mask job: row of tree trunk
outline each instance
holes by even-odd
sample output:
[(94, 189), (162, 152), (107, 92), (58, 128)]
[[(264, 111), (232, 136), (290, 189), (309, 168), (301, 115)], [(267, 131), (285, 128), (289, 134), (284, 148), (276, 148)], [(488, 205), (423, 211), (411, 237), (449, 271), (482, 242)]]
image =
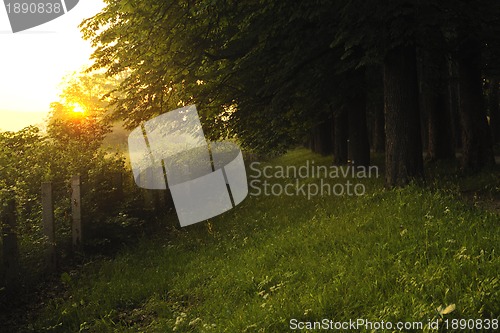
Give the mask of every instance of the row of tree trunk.
[[(475, 38), (469, 38), (464, 41), (453, 56), (427, 50), (419, 50), (413, 45), (398, 46), (387, 53), (382, 68), (379, 82), (383, 87), (383, 94), (367, 94), (367, 80), (375, 87), (373, 76), (361, 69), (356, 70), (352, 77), (360, 82), (358, 91), (340, 107), (332, 110), (312, 130), (310, 146), (313, 151), (326, 155), (333, 153), (333, 164), (348, 164), (366, 166), (370, 164), (370, 147), (377, 152), (385, 151), (386, 176), (386, 186), (403, 186), (414, 180), (424, 179), (424, 149), (427, 160), (432, 161), (455, 158), (457, 152), (461, 149), (461, 167), (464, 172), (476, 172), (489, 165), (494, 164), (493, 144), (500, 141), (499, 81), (495, 78), (483, 79), (481, 67), (481, 46)], [(484, 82), (488, 82), (487, 99), (483, 87)]]

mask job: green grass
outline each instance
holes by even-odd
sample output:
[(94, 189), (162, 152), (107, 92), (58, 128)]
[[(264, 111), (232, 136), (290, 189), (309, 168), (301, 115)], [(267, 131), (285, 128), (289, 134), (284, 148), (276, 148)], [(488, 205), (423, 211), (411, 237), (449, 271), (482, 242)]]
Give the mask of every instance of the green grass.
[[(301, 196), (250, 196), (238, 207), (211, 220), (181, 229), (175, 229), (154, 239), (144, 239), (135, 247), (127, 249), (112, 260), (95, 263), (76, 273), (64, 274), (65, 294), (44, 306), (29, 331), (45, 332), (289, 332), (289, 320), (317, 321), (327, 318), (338, 321), (360, 318), (376, 321), (426, 321), (441, 318), (498, 318), (500, 314), (500, 260), (498, 255), (500, 240), (499, 216), (460, 201), (452, 190), (429, 190), (414, 185), (403, 189), (383, 190), (383, 176), (379, 179), (361, 180), (367, 187), (366, 195), (359, 197), (318, 196), (308, 200)], [(270, 162), (274, 165), (303, 165), (307, 159), (319, 164), (329, 165), (330, 160), (299, 149)], [(436, 308), (456, 304), (456, 311), (441, 316)]]

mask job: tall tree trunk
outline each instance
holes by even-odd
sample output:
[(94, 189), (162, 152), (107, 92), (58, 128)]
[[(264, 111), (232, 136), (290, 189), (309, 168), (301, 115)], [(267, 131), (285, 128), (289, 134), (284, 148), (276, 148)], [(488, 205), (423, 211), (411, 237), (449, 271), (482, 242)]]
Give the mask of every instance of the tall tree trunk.
[(446, 83), (447, 73), (447, 66), (444, 55), (436, 51), (432, 52), (428, 50), (421, 50), (420, 55), (420, 73), (421, 111), (425, 116), (425, 120), (427, 143), (426, 147), (427, 151), (427, 159), (433, 161), (443, 159), (450, 159), (455, 157), (453, 138), (452, 121), (451, 112), (447, 104), (447, 87)]
[(448, 97), (447, 106), (449, 110), (451, 116), (452, 124), (451, 122), (452, 133), (454, 140), (454, 146), (458, 149), (462, 149), (462, 140), (460, 118), (460, 110), (459, 91), (458, 66), (455, 59), (449, 54), (448, 57)]
[(449, 108), (447, 107), (446, 94), (440, 93), (431, 97), (430, 106), (428, 110), (428, 133), (429, 137), (428, 150), (428, 158), (432, 161), (443, 159), (451, 159), (455, 158), (453, 134), (451, 126), (452, 122), (451, 115), (448, 114)]
[(346, 106), (348, 115), (349, 143), (349, 156), (352, 164), (362, 166), (370, 166), (370, 149), (368, 135), (366, 112), (367, 103), (366, 100), (365, 73), (365, 69), (359, 69), (352, 75), (355, 75), (358, 82), (359, 82), (357, 91), (354, 98), (352, 98), (348, 101)]
[(375, 153), (381, 153), (385, 151), (385, 130), (384, 107), (383, 80), (383, 70), (382, 66), (369, 66), (366, 70), (366, 76), (367, 84), (366, 82), (367, 94), (367, 116), (370, 121), (367, 122), (371, 140), (371, 147)]
[(386, 142), (386, 187), (403, 186), (407, 184), (413, 179), (423, 179), (423, 165), (419, 110), (418, 103), (418, 90), (415, 46), (400, 46), (390, 51), (384, 61), (384, 83)]
[(430, 89), (424, 89), (428, 84), (424, 78), (424, 67), (428, 64), (424, 64), (423, 53), (421, 49), (417, 48), (416, 51), (417, 71), (418, 91), (419, 108), (420, 120), (420, 124), (422, 143), (422, 147), (423, 151), (428, 151), (429, 135), (428, 120), (428, 116), (426, 111), (428, 107), (428, 103), (429, 99), (427, 94), (424, 94)]
[(494, 144), (500, 142), (500, 116), (499, 93), (499, 83), (498, 79), (494, 78), (490, 80), (489, 91), (489, 95), (488, 102), (489, 106), (490, 126), (491, 131), (492, 135), (492, 141)]
[(385, 128), (384, 109), (383, 104), (380, 107), (376, 105), (373, 109), (374, 114), (373, 135), (373, 142), (372, 146), (375, 153), (381, 153), (385, 151)]
[(336, 165), (342, 165), (347, 164), (348, 158), (348, 116), (344, 107), (334, 111), (334, 118), (333, 122), (334, 124), (334, 146), (333, 163)]
[(462, 168), (464, 172), (475, 172), (480, 170), (487, 165), (494, 164), (494, 159), (491, 138), (491, 133), (488, 126), (484, 104), (482, 87), (480, 42), (476, 39), (472, 37), (463, 42), (457, 55), (459, 78), (460, 110), (462, 129), (462, 149), (463, 153)]
[(331, 118), (326, 118), (312, 128), (311, 133), (311, 150), (324, 156), (333, 153), (333, 133), (332, 122)]

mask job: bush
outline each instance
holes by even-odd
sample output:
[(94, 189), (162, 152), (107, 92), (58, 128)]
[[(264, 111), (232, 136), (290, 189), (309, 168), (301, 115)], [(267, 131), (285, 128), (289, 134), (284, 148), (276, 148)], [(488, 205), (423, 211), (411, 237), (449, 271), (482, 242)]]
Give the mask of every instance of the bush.
[[(105, 151), (100, 148), (100, 141), (95, 142), (89, 141), (81, 142), (80, 137), (69, 140), (66, 136), (64, 140), (41, 133), (37, 127), (28, 127), (18, 132), (8, 132), (0, 133), (0, 198), (4, 203), (9, 196), (15, 195), (19, 245), (20, 249), (22, 283), (27, 284), (39, 278), (44, 268), (43, 251), (45, 242), (42, 227), (41, 182), (52, 182), (53, 190), (56, 239), (61, 256), (66, 257), (69, 253), (71, 242), (71, 187), (70, 180), (73, 175), (80, 175), (82, 180), (82, 217), (89, 229), (95, 229), (105, 224), (115, 221), (112, 217), (126, 214), (127, 203), (135, 199), (126, 197), (119, 181), (125, 172), (125, 161), (121, 153)], [(124, 183), (131, 182), (126, 177)], [(126, 188), (132, 184), (124, 184)], [(136, 195), (131, 190), (132, 196)], [(0, 277), (4, 272), (0, 271)]]

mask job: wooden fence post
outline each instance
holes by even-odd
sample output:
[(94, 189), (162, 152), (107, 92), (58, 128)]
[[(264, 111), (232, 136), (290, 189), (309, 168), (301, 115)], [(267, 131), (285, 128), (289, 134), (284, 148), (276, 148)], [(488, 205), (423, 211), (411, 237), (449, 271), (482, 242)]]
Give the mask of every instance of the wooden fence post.
[(158, 191), (157, 196), (157, 198), (156, 211), (160, 213), (160, 214), (164, 214), (166, 211), (166, 193), (168, 190), (169, 189), (165, 190)]
[(72, 207), (72, 241), (74, 249), (81, 250), (82, 244), (82, 235), (81, 204), (81, 179), (79, 175), (72, 177), (71, 181), (72, 193), (71, 199)]
[(5, 270), (5, 284), (8, 291), (14, 290), (19, 284), (19, 250), (17, 232), (16, 209), (15, 198), (15, 194), (13, 191), (9, 191), (8, 196), (8, 200), (2, 215), (3, 221), (2, 233), (3, 247), (3, 263)]
[(45, 238), (46, 242), (45, 255), (46, 266), (48, 271), (51, 272), (55, 271), (57, 267), (56, 256), (55, 228), (54, 225), (54, 214), (53, 191), (51, 182), (43, 182), (41, 186), (42, 194), (42, 211), (43, 231)]
[[(142, 188), (141, 187), (140, 191), (142, 195), (143, 202), (143, 206), (145, 210), (152, 211), (155, 207), (155, 197), (153, 191), (153, 190)], [(152, 169), (147, 169), (146, 171), (138, 175), (138, 183), (141, 183), (141, 179), (144, 177), (151, 177)]]

